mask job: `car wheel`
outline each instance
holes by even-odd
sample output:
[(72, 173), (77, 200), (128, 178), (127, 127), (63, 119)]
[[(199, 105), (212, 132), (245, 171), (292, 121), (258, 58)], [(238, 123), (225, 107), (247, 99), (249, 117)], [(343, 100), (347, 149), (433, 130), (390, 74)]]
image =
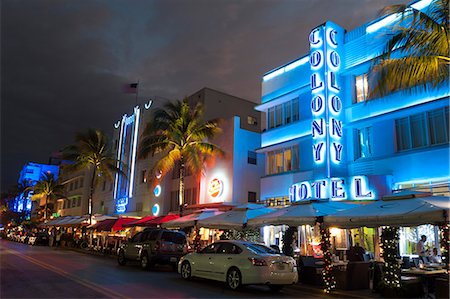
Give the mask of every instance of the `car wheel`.
[(230, 289), (235, 290), (239, 289), (240, 285), (241, 287), (242, 277), (240, 271), (236, 268), (232, 268), (228, 271), (227, 276), (227, 284)]
[(140, 264), (142, 269), (145, 270), (149, 269), (150, 265), (150, 264), (149, 260), (148, 255), (147, 253), (143, 253), (140, 260)]
[(182, 278), (186, 279), (186, 280), (190, 279), (192, 275), (191, 266), (189, 262), (186, 261), (182, 263), (181, 270), (181, 274)]
[(118, 264), (122, 266), (125, 265), (126, 265), (127, 259), (126, 261), (125, 255), (123, 251), (120, 251), (118, 255)]
[(285, 286), (281, 285), (269, 285), (270, 290), (274, 292), (278, 292)]

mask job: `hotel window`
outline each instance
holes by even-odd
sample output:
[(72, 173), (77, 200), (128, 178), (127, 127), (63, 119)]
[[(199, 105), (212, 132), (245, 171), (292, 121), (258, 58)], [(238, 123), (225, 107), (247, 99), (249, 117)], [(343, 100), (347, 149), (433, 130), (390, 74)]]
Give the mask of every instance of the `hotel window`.
[(371, 146), (372, 142), (371, 138), (372, 138), (372, 131), (371, 127), (367, 127), (360, 130), (356, 130), (357, 145), (356, 158), (356, 159), (360, 158), (364, 158), (371, 157), (372, 155), (372, 148)]
[(363, 102), (367, 99), (368, 93), (368, 78), (367, 74), (362, 74), (364, 75), (356, 76), (355, 81), (355, 86), (356, 90), (355, 94), (356, 98), (355, 99), (355, 103), (358, 103)]
[(82, 177), (81, 179), (80, 177), (79, 186), (81, 189), (83, 186), (84, 181), (84, 177)]
[(286, 172), (298, 169), (298, 146), (296, 145), (294, 146), (267, 153), (267, 175)]
[(275, 110), (273, 107), (268, 109), (268, 123), (269, 129), (271, 129), (275, 127)]
[(141, 173), (141, 183), (146, 183), (147, 181), (147, 170), (143, 170)]
[(287, 102), (283, 104), (284, 108), (284, 123), (287, 124), (291, 123), (292, 121), (292, 115), (291, 102)]
[(72, 191), (73, 189), (73, 182), (71, 182), (69, 186), (69, 191)]
[(252, 151), (248, 151), (248, 157), (247, 161), (249, 165), (250, 164), (256, 165), (257, 163), (257, 153)]
[(78, 181), (77, 179), (74, 183), (74, 188), (75, 190), (78, 189)]
[(249, 191), (248, 194), (248, 202), (251, 203), (255, 203), (256, 201), (256, 192), (253, 192)]
[(299, 120), (299, 100), (300, 99), (296, 98), (292, 100), (292, 121), (294, 122)]
[(81, 198), (80, 196), (77, 200), (77, 207), (80, 207), (81, 205)]
[(449, 143), (449, 107), (445, 107), (426, 112), (421, 113), (395, 120), (396, 135), (397, 143), (397, 151), (401, 151), (406, 150), (428, 146)]
[(280, 173), (283, 172), (283, 151), (281, 150), (277, 150), (275, 156), (275, 169), (276, 173)]
[(278, 127), (282, 125), (283, 123), (282, 109), (282, 105), (277, 105), (275, 108), (275, 117), (276, 127)]

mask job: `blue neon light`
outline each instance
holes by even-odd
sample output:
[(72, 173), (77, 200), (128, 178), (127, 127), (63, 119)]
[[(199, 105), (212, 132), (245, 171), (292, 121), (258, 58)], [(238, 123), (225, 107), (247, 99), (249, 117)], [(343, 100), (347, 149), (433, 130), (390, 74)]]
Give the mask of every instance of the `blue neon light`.
[(264, 76), (263, 77), (263, 81), (265, 82), (275, 77), (279, 76), (300, 66), (305, 64), (309, 61), (309, 57), (303, 57), (281, 68), (269, 73)]
[(158, 185), (154, 188), (153, 192), (156, 197), (159, 197), (161, 194), (162, 189), (160, 185)]

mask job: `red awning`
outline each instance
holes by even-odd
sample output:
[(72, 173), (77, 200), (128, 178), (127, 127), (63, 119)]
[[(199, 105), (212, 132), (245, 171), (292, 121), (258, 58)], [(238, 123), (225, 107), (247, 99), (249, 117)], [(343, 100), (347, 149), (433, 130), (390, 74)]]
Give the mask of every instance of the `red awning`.
[(91, 226), (90, 228), (99, 231), (109, 231), (114, 230), (112, 231), (117, 231), (125, 229), (125, 224), (136, 221), (136, 218), (128, 218), (122, 217), (124, 218), (112, 219), (107, 219), (99, 222)]
[(142, 222), (134, 226), (142, 226), (151, 227), (151, 226), (155, 227), (162, 224), (163, 223), (173, 220), (180, 217), (179, 215), (175, 214), (171, 214), (169, 215), (154, 217), (154, 218), (144, 222)]
[(122, 226), (127, 227), (141, 226), (139, 225), (142, 223), (144, 223), (157, 217), (155, 216), (146, 216), (141, 219), (130, 222), (127, 223)]

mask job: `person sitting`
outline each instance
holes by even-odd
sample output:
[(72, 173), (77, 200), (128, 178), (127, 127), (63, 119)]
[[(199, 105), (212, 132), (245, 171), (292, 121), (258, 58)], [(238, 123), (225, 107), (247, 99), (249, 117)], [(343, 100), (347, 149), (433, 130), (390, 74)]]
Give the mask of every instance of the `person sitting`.
[(432, 256), (431, 254), (429, 257), (429, 261), (432, 263), (441, 263), (442, 259), (441, 260), (441, 256), (438, 255), (437, 248), (433, 248)]
[(360, 243), (356, 243), (354, 247), (353, 245), (348, 252), (347, 255), (348, 260), (351, 261), (364, 261), (364, 259), (365, 249), (358, 244)]

